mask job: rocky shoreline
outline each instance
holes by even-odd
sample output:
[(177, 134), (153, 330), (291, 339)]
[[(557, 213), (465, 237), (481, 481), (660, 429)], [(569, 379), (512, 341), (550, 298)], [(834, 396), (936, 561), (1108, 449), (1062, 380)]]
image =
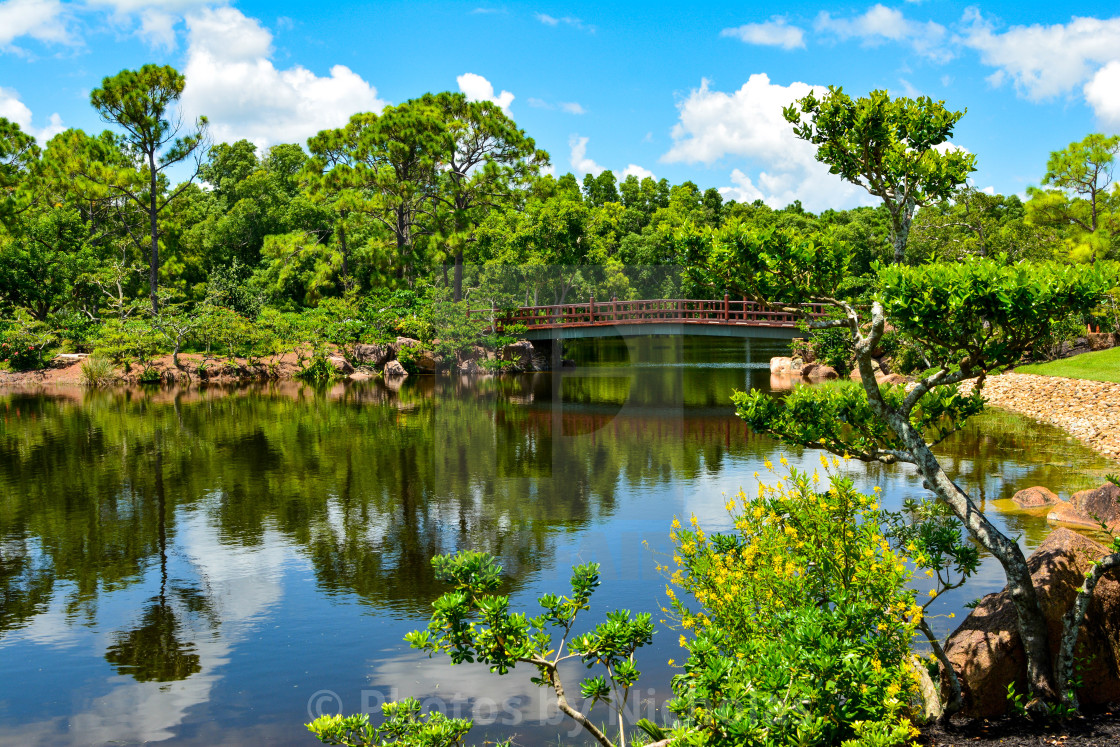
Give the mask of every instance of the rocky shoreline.
[(1101, 454), (1120, 463), (1120, 384), (1114, 383), (1014, 373), (1005, 373), (987, 379), (984, 385), (984, 395), (990, 405), (1012, 411), (1060, 427)]
[[(414, 339), (399, 337), (395, 341), (377, 344), (358, 344), (345, 349), (332, 349), (324, 359), (333, 371), (331, 378), (359, 381), (377, 377), (398, 387), (411, 374), (454, 374), (468, 376), (507, 373), (534, 373), (551, 370), (551, 357), (527, 340), (519, 340), (495, 350), (473, 345), (443, 357)], [(180, 353), (177, 365), (171, 355), (165, 355), (142, 366), (135, 363), (127, 367), (117, 367), (102, 385), (130, 385), (152, 383), (187, 385), (200, 384), (218, 384), (231, 385), (258, 382), (298, 380), (311, 360), (311, 352), (306, 350), (301, 354), (294, 352), (259, 357), (252, 360), (196, 353)], [(83, 385), (82, 363), (89, 358), (86, 354), (59, 354), (46, 368), (26, 371), (0, 371), (0, 388), (16, 388), (55, 385)], [(572, 361), (562, 360), (563, 367), (572, 367)]]

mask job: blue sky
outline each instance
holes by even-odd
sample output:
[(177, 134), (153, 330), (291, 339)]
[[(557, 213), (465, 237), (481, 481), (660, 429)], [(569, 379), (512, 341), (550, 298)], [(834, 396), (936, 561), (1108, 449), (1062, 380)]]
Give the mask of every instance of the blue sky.
[(439, 90), (459, 90), (500, 103), (551, 155), (557, 173), (614, 170), (720, 188), (729, 197), (782, 205), (799, 198), (812, 210), (874, 203), (869, 196), (827, 174), (781, 119), (780, 107), (813, 86), (841, 85), (852, 95), (883, 87), (898, 95), (925, 94), (967, 111), (953, 142), (979, 155), (975, 186), (1019, 194), (1042, 177), (1048, 153), (1095, 131), (1120, 132), (1120, 11), (1106, 15), (1107, 4), (921, 2), (781, 5), (708, 2), (698, 11), (679, 3), (603, 4), (580, 2), (510, 3), (336, 3), (326, 6), (287, 2), (214, 3), (203, 0), (0, 0), (0, 113), (45, 138), (62, 127), (103, 128), (87, 98), (105, 75), (149, 62), (174, 65), (188, 76), (183, 105), (188, 114), (207, 114), (216, 140), (248, 138), (261, 145), (304, 140), (319, 129), (343, 125), (350, 114)]

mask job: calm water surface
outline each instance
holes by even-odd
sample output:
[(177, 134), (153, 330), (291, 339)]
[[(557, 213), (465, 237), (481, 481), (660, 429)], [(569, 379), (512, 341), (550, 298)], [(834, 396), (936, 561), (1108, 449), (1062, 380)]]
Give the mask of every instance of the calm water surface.
[[(441, 591), (427, 562), (433, 554), (474, 547), (501, 556), (515, 606), (526, 608), (544, 591), (563, 591), (571, 564), (595, 559), (604, 566), (592, 616), (617, 607), (657, 612), (665, 585), (653, 568), (669, 550), (667, 534), (673, 516), (695, 513), (710, 528), (728, 527), (723, 493), (754, 486), (753, 473), (784, 451), (768, 439), (749, 435), (727, 402), (733, 388), (770, 387), (769, 373), (757, 363), (783, 351), (778, 343), (688, 339), (584, 343), (570, 353), (582, 363), (575, 371), (498, 379), (412, 378), (397, 392), (373, 381), (318, 390), (291, 384), (233, 390), (0, 393), (0, 744), (318, 744), (302, 727), (312, 712), (373, 710), (385, 697), (417, 696), (447, 712), (477, 719), (473, 742), (516, 734), (519, 745), (574, 743), (525, 671), (500, 678), (481, 669), (415, 654), (401, 641), (403, 634), (425, 624), (430, 603)], [(1056, 430), (1022, 418), (998, 413), (983, 416), (941, 449), (950, 472), (982, 498), (989, 513), (1030, 551), (1048, 530), (1040, 516), (1011, 510), (1006, 499), (1020, 488), (1042, 483), (1063, 494), (1099, 484), (1111, 466)], [(668, 697), (669, 657), (681, 658), (674, 632), (663, 628), (642, 655), (641, 716)], [(853, 465), (860, 487), (882, 486), (888, 508), (923, 492), (910, 470)], [(1003, 586), (1000, 569), (987, 560), (977, 579), (939, 601), (938, 613), (961, 612), (966, 601)], [(818, 455), (784, 450), (793, 465), (814, 466)]]

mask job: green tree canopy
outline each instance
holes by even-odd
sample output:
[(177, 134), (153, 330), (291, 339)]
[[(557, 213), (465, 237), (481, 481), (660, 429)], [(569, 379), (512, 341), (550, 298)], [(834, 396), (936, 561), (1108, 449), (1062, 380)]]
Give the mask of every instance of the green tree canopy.
[(1113, 172), (1116, 156), (1120, 151), (1120, 135), (1109, 137), (1099, 134), (1091, 134), (1084, 139), (1050, 155), (1042, 184), (1050, 189), (1032, 187), (1028, 189), (1030, 197), (1027, 207), (1030, 221), (1039, 226), (1055, 227), (1063, 232), (1071, 260), (1080, 261), (1108, 257), (1114, 253), (1115, 240), (1120, 234), (1120, 185), (1113, 182)]
[(170, 167), (204, 151), (206, 119), (202, 116), (190, 130), (183, 134), (184, 123), (169, 110), (180, 99), (186, 78), (172, 67), (148, 64), (135, 71), (123, 70), (115, 76), (104, 78), (101, 87), (91, 92), (90, 101), (103, 120), (124, 129), (124, 141), (135, 161), (134, 168), (129, 170), (91, 169), (88, 176), (122, 195), (138, 207), (148, 218), (149, 266), (149, 294), (152, 310), (158, 311), (159, 257), (159, 215), (196, 176), (202, 159), (196, 159), (194, 172), (184, 184), (169, 194), (164, 194), (160, 176)]
[(837, 87), (830, 87), (827, 95), (820, 99), (812, 92), (784, 110), (784, 117), (793, 125), (796, 136), (817, 146), (817, 160), (827, 164), (831, 172), (882, 199), (891, 217), (891, 235), (895, 262), (902, 262), (915, 209), (949, 198), (975, 168), (975, 155), (946, 146), (956, 124), (964, 113), (947, 110), (943, 101), (934, 101), (928, 97), (892, 99), (887, 91), (879, 90), (854, 100)]

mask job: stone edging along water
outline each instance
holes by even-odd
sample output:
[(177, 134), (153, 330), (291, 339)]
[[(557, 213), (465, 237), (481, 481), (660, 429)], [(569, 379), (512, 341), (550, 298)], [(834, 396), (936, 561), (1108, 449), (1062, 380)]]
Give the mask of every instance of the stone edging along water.
[[(1006, 373), (986, 379), (984, 386), (984, 395), (990, 405), (1013, 411), (1062, 428), (1090, 447), (1113, 460), (1120, 462), (1120, 383), (1116, 383), (1015, 373)], [(971, 381), (961, 388), (970, 388)]]

